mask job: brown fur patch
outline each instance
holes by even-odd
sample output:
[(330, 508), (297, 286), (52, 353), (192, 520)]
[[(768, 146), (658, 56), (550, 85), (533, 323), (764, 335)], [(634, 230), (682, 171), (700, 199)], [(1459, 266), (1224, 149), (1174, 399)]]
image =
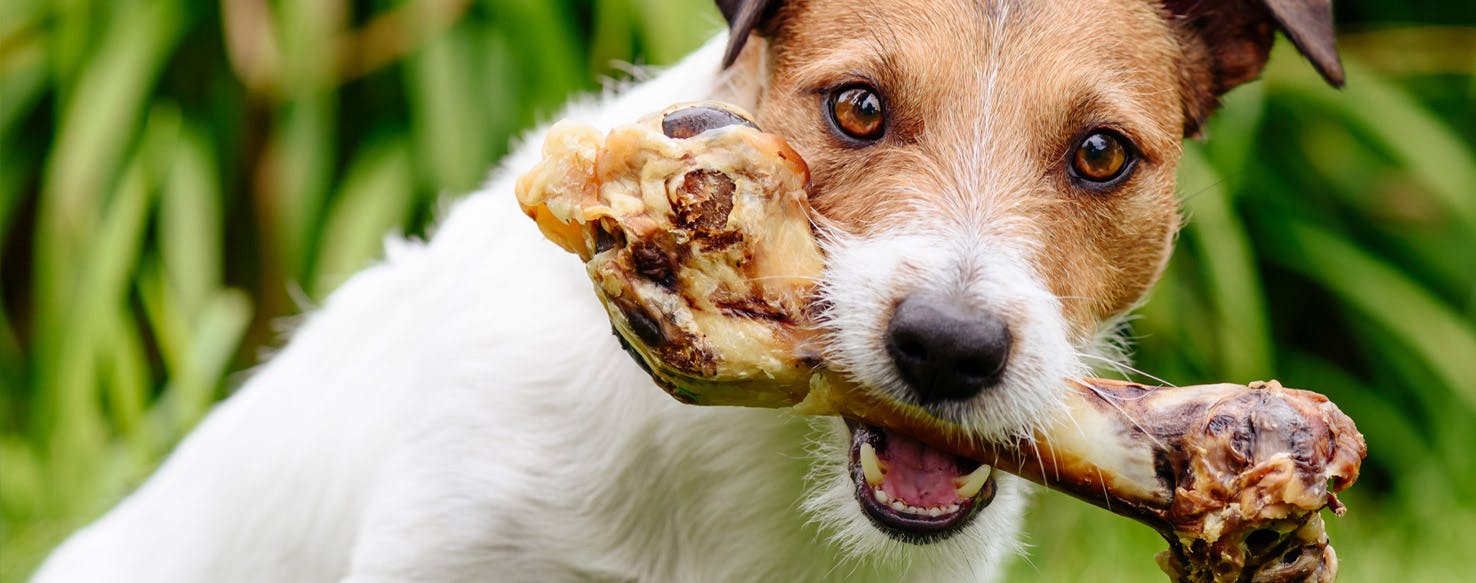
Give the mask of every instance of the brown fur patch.
[[(1026, 242), (1038, 249), (1033, 260), (1080, 336), (1091, 335), (1099, 322), (1131, 307), (1147, 291), (1166, 261), (1179, 220), (1174, 180), (1185, 119), (1180, 71), (1187, 58), (1181, 37), (1153, 4), (1139, 0), (1044, 2), (906, 1), (864, 4), (840, 0), (793, 0), (782, 4), (774, 17), (765, 59), (740, 59), (738, 67), (766, 67), (771, 75), (755, 109), (760, 127), (781, 133), (810, 165), (812, 203), (832, 227), (862, 235), (893, 229), (926, 229), (943, 221), (967, 221), (1000, 237)], [(1141, 157), (1130, 180), (1103, 194), (1080, 188), (1067, 176), (1067, 160), (1083, 133), (1097, 127), (1109, 127), (1132, 140)], [(835, 136), (823, 111), (828, 90), (856, 81), (878, 87), (886, 103), (887, 132), (880, 142), (860, 148)]]

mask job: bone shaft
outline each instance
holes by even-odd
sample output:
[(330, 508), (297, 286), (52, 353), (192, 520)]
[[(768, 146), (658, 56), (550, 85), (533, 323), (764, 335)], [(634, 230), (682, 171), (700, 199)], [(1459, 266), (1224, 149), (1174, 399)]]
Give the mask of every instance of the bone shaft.
[[(1008, 444), (983, 443), (952, 431), (939, 431), (938, 422), (919, 412), (861, 395), (849, 388), (824, 389), (796, 408), (801, 412), (840, 415), (905, 431), (939, 447), (990, 463), (996, 467), (1119, 514), (1158, 526), (1173, 497), (1172, 487), (1159, 474), (1157, 465), (1170, 450), (1178, 446), (1177, 437), (1185, 432), (1185, 416), (1164, 413), (1184, 401), (1208, 399), (1247, 388), (1239, 385), (1209, 385), (1151, 392), (1135, 384), (1090, 379), (1088, 385), (1071, 381), (1063, 392), (1064, 412), (1031, 440)], [(815, 404), (828, 398), (833, 410)]]

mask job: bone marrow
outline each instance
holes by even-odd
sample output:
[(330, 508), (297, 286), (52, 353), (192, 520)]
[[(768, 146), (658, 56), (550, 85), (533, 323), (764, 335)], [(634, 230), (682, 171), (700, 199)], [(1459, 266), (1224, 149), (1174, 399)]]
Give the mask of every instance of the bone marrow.
[(547, 238), (581, 257), (616, 331), (663, 388), (682, 401), (704, 405), (787, 406), (804, 398), (817, 360), (818, 332), (807, 324), (806, 311), (823, 259), (812, 237), (805, 187), (809, 172), (801, 159), (781, 138), (756, 130), (747, 114), (721, 103), (682, 105), (603, 134), (590, 127), (566, 122), (551, 127), (545, 142), (542, 161), (516, 184), (519, 203)]

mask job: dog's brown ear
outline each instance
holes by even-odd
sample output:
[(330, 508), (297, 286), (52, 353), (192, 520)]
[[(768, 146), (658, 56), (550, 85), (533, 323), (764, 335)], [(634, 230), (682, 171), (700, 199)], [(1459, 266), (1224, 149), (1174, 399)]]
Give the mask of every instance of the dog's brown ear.
[(735, 62), (752, 31), (760, 25), (779, 3), (777, 0), (716, 0), (716, 4), (729, 24), (729, 43), (722, 62), (723, 67), (727, 68)]
[(1344, 83), (1344, 72), (1337, 52), (1331, 0), (1264, 0), (1281, 29), (1328, 83), (1341, 88)]
[(1162, 0), (1173, 20), (1197, 39), (1199, 50), (1190, 50), (1186, 69), (1186, 133), (1194, 134), (1202, 122), (1218, 105), (1219, 97), (1232, 88), (1258, 78), (1269, 55), (1276, 29), (1282, 30), (1329, 84), (1342, 87), (1345, 75), (1336, 50), (1331, 0)]

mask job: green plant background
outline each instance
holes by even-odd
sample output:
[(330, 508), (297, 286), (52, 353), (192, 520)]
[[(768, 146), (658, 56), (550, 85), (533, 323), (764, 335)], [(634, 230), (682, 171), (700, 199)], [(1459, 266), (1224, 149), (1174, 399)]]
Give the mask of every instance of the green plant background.
[[(218, 0), (6, 0), (0, 3), (0, 243), (0, 581), (20, 581), (55, 543), (138, 484), (178, 440), (281, 339), (275, 325), (318, 302), (346, 275), (374, 260), (386, 231), (423, 234), (446, 199), (475, 188), (518, 130), (554, 115), (567, 96), (629, 75), (617, 62), (669, 64), (719, 28), (720, 18), (705, 0)], [(1348, 581), (1471, 581), (1476, 537), (1476, 198), (1476, 16), (1468, 1), (1406, 3), (1339, 2), (1348, 88), (1333, 92), (1283, 42), (1262, 82), (1233, 91), (1202, 143), (1188, 143), (1179, 186), (1190, 221), (1167, 273), (1135, 323), (1139, 368), (1178, 384), (1271, 378), (1327, 393), (1357, 420), (1371, 446), (1362, 481), (1344, 496), (1351, 512), (1329, 523)], [(1058, 495), (1044, 494), (1031, 509), (1029, 555), (1012, 567), (1015, 580), (1160, 580), (1151, 556), (1165, 546), (1151, 531)]]

